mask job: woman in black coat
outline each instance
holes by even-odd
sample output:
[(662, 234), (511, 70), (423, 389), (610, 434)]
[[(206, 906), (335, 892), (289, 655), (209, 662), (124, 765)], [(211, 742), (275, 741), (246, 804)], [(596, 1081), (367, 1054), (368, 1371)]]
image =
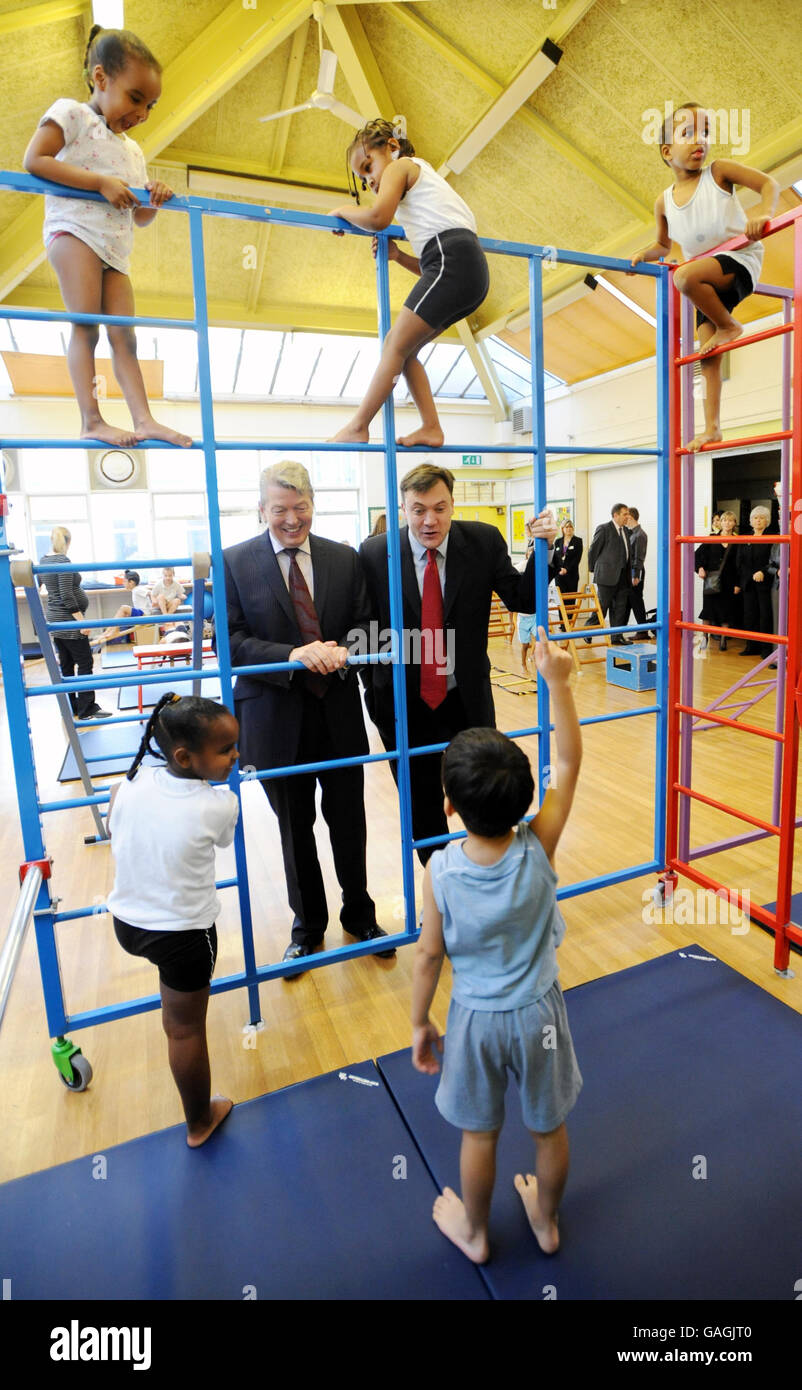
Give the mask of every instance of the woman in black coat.
[[(741, 590), (738, 552), (746, 547), (731, 546), (723, 541), (714, 543), (702, 543), (695, 551), (695, 569), (700, 578), (712, 586), (704, 592), (702, 609), (699, 615), (700, 621), (721, 627), (738, 626), (738, 596)], [(737, 519), (734, 512), (726, 511), (721, 514), (718, 534), (724, 537), (737, 534)], [(727, 650), (727, 638), (721, 635), (718, 640), (722, 651)], [(702, 647), (708, 646), (707, 634), (703, 634)]]
[(579, 589), (579, 566), (583, 551), (583, 540), (575, 534), (572, 522), (566, 521), (562, 526), (562, 539), (556, 541), (549, 562), (549, 578), (554, 580), (562, 593), (576, 593)]
[[(744, 610), (743, 625), (746, 630), (764, 633), (774, 633), (771, 593), (776, 576), (776, 569), (771, 560), (771, 546), (746, 544), (739, 548), (739, 580), (744, 596)], [(754, 535), (759, 536), (764, 534), (771, 518), (768, 508), (758, 505), (750, 512), (750, 523)], [(748, 641), (740, 654), (766, 657), (772, 650), (772, 644)]]
[[(46, 618), (48, 622), (80, 620), (87, 611), (88, 598), (81, 585), (81, 576), (78, 572), (45, 574), (42, 577), (47, 590)], [(92, 675), (93, 670), (93, 656), (87, 631), (73, 630), (54, 634), (55, 649), (63, 678)], [(95, 700), (95, 691), (81, 690), (68, 695), (75, 718), (110, 718), (112, 713), (99, 708)], [(51, 533), (52, 552), (41, 557), (41, 565), (69, 563), (68, 549), (71, 538), (69, 530), (62, 526), (55, 526)]]

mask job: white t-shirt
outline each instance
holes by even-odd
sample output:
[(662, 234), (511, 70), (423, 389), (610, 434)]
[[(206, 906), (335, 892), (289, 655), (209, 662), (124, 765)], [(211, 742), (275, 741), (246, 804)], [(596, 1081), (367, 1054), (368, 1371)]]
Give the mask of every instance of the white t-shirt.
[(399, 204), (397, 217), (404, 229), (406, 237), (412, 246), (416, 257), (420, 256), (427, 242), (439, 232), (456, 228), (465, 228), (476, 233), (476, 223), (470, 208), (448, 183), (425, 160), (412, 156), (412, 160), (421, 170), (415, 185), (405, 193)]
[(185, 591), (183, 585), (176, 578), (168, 585), (162, 580), (157, 581), (153, 586), (151, 592), (151, 597), (153, 601), (162, 595), (168, 602), (179, 598), (183, 601), (185, 597)]
[[(690, 259), (711, 250), (744, 232), (747, 222), (745, 211), (734, 191), (729, 194), (717, 184), (710, 165), (703, 169), (691, 199), (682, 206), (676, 205), (673, 186), (664, 192), (664, 206), (669, 235), (682, 249), (683, 256)], [(737, 251), (725, 253), (746, 268), (754, 285), (759, 281), (763, 258), (762, 242), (755, 242)]]
[(107, 901), (110, 912), (129, 925), (148, 931), (206, 930), (213, 925), (221, 907), (215, 888), (215, 846), (224, 847), (232, 844), (239, 811), (238, 799), (228, 787), (214, 787), (204, 780), (176, 778), (164, 767), (140, 766), (133, 781), (122, 781), (108, 820), (116, 872), (114, 887)]
[[(148, 181), (146, 162), (139, 146), (126, 133), (116, 134), (108, 128), (102, 116), (94, 112), (88, 104), (62, 97), (45, 112), (39, 124), (51, 120), (63, 130), (65, 143), (55, 159), (94, 173), (117, 177), (130, 187), (142, 188)], [(111, 268), (128, 274), (133, 238), (133, 210), (115, 208), (104, 200), (99, 203), (70, 198), (45, 196), (44, 242), (46, 246), (56, 231), (68, 232), (85, 242)]]

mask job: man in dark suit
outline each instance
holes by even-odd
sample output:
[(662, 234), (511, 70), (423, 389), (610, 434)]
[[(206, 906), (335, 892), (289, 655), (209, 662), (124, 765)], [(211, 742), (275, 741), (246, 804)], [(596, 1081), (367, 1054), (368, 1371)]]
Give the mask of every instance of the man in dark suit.
[[(627, 526), (628, 510), (625, 504), (616, 504), (611, 510), (612, 520), (597, 527), (588, 552), (588, 564), (597, 587), (602, 614), (606, 619), (609, 611), (609, 626), (625, 626), (628, 618), (632, 588), (630, 574), (631, 561)], [(614, 645), (623, 644), (628, 640), (617, 634), (611, 640)]]
[[(446, 468), (423, 463), (409, 471), (399, 484), (407, 523), (399, 532), (403, 599), (403, 625), (408, 634), (421, 634), (421, 660), (406, 663), (406, 684), (409, 743), (411, 747), (447, 742), (464, 727), (496, 726), (486, 639), (493, 590), (511, 611), (530, 613), (535, 607), (534, 554), (521, 574), (513, 567), (503, 538), (495, 526), (476, 522), (453, 521), (453, 474)], [(416, 840), (447, 834), (438, 753), (410, 759), (413, 833)], [(374, 618), (383, 630), (390, 627), (387, 537), (367, 538), (360, 550)], [(365, 667), (367, 707), (388, 751), (395, 749), (394, 709), (391, 665)], [(550, 542), (557, 531), (552, 515), (545, 512), (535, 523), (534, 535)], [(424, 864), (432, 854), (434, 846), (417, 851)], [(442, 660), (426, 661), (427, 652), (439, 654)]]
[[(628, 507), (629, 520), (628, 525), (631, 582), (630, 605), (632, 614), (636, 623), (641, 624), (647, 622), (643, 595), (645, 576), (645, 559), (648, 541), (647, 535), (639, 523), (639, 510), (635, 507)], [(644, 641), (650, 633), (644, 632), (635, 635), (635, 641)]]
[[(306, 468), (290, 461), (264, 470), (260, 480), (260, 518), (268, 524), (264, 534), (223, 551), (232, 666), (299, 661), (308, 669), (238, 676), (234, 691), (241, 763), (260, 770), (369, 753), (355, 668), (348, 668), (344, 634), (368, 620), (368, 601), (359, 558), (351, 548), (310, 534), (313, 517), (313, 492)], [(335, 868), (342, 891), (341, 923), (345, 931), (363, 941), (387, 934), (376, 925), (375, 906), (366, 888), (366, 832), (363, 767), (357, 766), (261, 781), (279, 821), (288, 897), (294, 916), (291, 943), (284, 955), (285, 961), (310, 954), (321, 945), (328, 921), (328, 910), (314, 836), (316, 782), (322, 787), (322, 813), (328, 825)]]

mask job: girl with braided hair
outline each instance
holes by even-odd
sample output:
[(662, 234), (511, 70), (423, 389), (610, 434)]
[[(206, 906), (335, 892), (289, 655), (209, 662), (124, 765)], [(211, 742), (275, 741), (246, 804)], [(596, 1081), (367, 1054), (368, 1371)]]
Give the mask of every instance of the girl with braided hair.
[[(206, 1014), (217, 950), (216, 918), (220, 905), (215, 889), (215, 848), (232, 844), (239, 811), (239, 800), (229, 788), (211, 785), (228, 779), (237, 760), (238, 722), (225, 706), (202, 697), (179, 697), (171, 692), (160, 699), (148, 721), (140, 746), (125, 780), (112, 789), (108, 819), (115, 865), (115, 884), (108, 901), (118, 942), (128, 953), (148, 958), (159, 970), (163, 1025), (168, 1041), (168, 1058), (186, 1116), (188, 1146), (199, 1147), (232, 1110), (232, 1100), (220, 1095), (212, 1096), (206, 1032)], [(159, 760), (162, 766), (141, 765), (146, 753)]]
[[(59, 184), (100, 193), (105, 202), (85, 201), (75, 197), (45, 196), (44, 238), (49, 261), (56, 273), (67, 311), (134, 316), (134, 294), (128, 274), (134, 226), (147, 226), (174, 192), (164, 183), (149, 180), (143, 152), (126, 132), (146, 121), (161, 92), (161, 66), (143, 42), (128, 30), (105, 30), (95, 24), (89, 33), (83, 73), (90, 93), (87, 103), (60, 97), (46, 111), (24, 155), (23, 166), (28, 173)], [(66, 359), (81, 413), (81, 437), (119, 446), (132, 446), (151, 438), (188, 448), (193, 441), (153, 419), (137, 357), (136, 330), (128, 324), (106, 326), (115, 374), (132, 415), (134, 429), (122, 430), (109, 425), (100, 414), (98, 397), (103, 395), (95, 371), (96, 323), (74, 323)], [(151, 205), (141, 206), (130, 186), (147, 188)]]
[[(476, 223), (470, 208), (448, 183), (426, 161), (415, 156), (414, 148), (406, 136), (404, 118), (396, 118), (396, 124), (380, 119), (372, 120), (355, 136), (348, 149), (347, 159), (357, 205), (340, 205), (330, 213), (366, 230), (379, 231), (391, 225), (397, 215), (415, 255), (400, 250), (392, 237), (388, 242), (388, 256), (419, 277), (385, 340), (381, 359), (363, 402), (350, 422), (333, 438), (337, 442), (369, 442), (369, 424), (392, 391), (402, 372), (421, 417), (421, 427), (396, 441), (403, 446), (441, 447), (444, 439), (428, 379), (418, 356), (420, 349), (454, 323), (477, 310), (487, 295), (490, 280), (487, 262), (476, 235)], [(375, 202), (368, 208), (359, 207), (358, 183), (374, 192)]]

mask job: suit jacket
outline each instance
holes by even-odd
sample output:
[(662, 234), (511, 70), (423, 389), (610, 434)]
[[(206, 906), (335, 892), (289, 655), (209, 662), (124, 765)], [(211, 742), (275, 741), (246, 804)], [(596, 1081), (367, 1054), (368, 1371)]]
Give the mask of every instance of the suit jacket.
[[(267, 530), (261, 535), (223, 551), (227, 601), (227, 612), (232, 666), (288, 661), (290, 650), (303, 644), (293, 604)], [(235, 711), (241, 727), (239, 741), (241, 765), (250, 764), (260, 769), (288, 765), (298, 760), (303, 706), (304, 673), (284, 671), (237, 677), (234, 689)], [(359, 560), (353, 548), (309, 534), (314, 580), (314, 601), (323, 637), (345, 645), (349, 630), (364, 628), (369, 616), (367, 594)], [(327, 677), (329, 689), (320, 701), (335, 756), (355, 756), (369, 751), (355, 667)]]
[(618, 582), (623, 571), (629, 572), (631, 561), (627, 560), (624, 550), (624, 544), (619, 535), (615, 524), (612, 520), (597, 527), (588, 554), (588, 564), (596, 583), (614, 587)]
[[(453, 630), (456, 684), (462, 699), (469, 726), (495, 726), (495, 714), (489, 677), (490, 665), (487, 653), (487, 635), (492, 593), (496, 592), (510, 611), (532, 613), (535, 607), (534, 554), (521, 574), (513, 567), (503, 537), (495, 527), (486, 523), (453, 521), (449, 532), (443, 612), (444, 628)], [(367, 538), (360, 549), (373, 616), (381, 628), (390, 628), (390, 620), (387, 536)], [(369, 709), (383, 733), (393, 728), (392, 666), (378, 665), (366, 669)], [(421, 628), (421, 599), (406, 525), (400, 532), (400, 545), (403, 603), (403, 625), (413, 631)], [(419, 666), (407, 667), (407, 692), (412, 736), (418, 715), (425, 721), (427, 708), (419, 699), (420, 681)]]
[[(549, 574), (557, 583), (560, 588), (564, 587), (567, 592), (576, 592), (579, 581), (579, 567), (583, 551), (583, 539), (575, 535), (564, 552), (562, 538), (556, 541), (550, 557), (549, 566)], [(565, 576), (560, 576), (559, 571), (562, 567), (568, 571)]]
[(630, 570), (634, 578), (643, 579), (648, 541), (647, 535), (639, 524), (629, 530), (630, 560)]

